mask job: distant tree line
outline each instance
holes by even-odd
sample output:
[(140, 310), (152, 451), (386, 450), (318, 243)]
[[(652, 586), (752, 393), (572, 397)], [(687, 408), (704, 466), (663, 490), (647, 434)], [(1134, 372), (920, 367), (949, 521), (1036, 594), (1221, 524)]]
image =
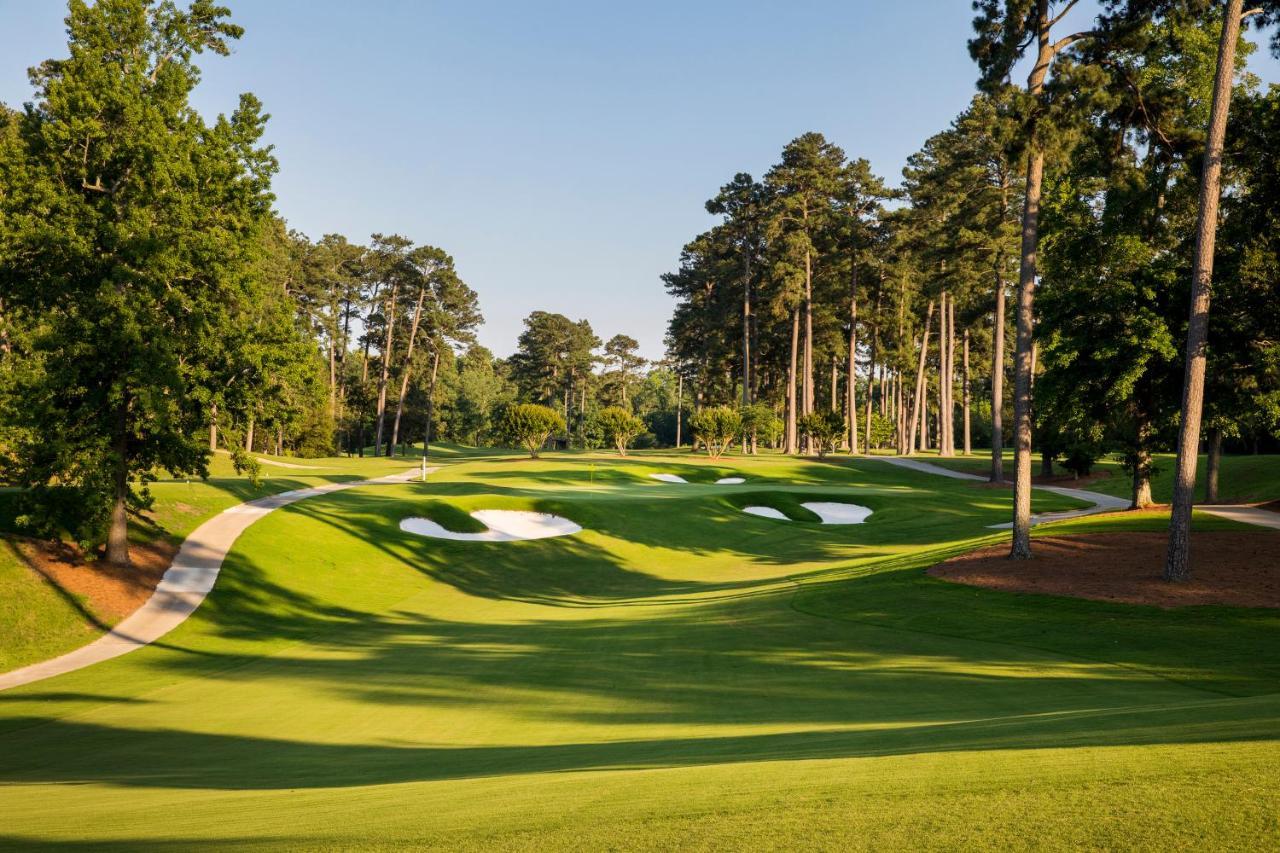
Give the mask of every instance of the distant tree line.
[[(867, 166), (815, 132), (794, 139), (760, 181), (739, 172), (705, 205), (721, 221), (686, 244), (677, 269), (663, 278), (677, 305), (667, 331), (669, 357), (697, 406), (765, 407), (783, 423), (783, 451), (824, 453), (828, 428), (813, 415), (834, 413), (844, 422), (837, 446), (854, 453), (886, 447), (905, 454), (929, 448), (945, 456), (991, 447), (991, 481), (1003, 481), (1002, 447), (1015, 447), (1015, 557), (1030, 556), (1030, 448), (1040, 450), (1046, 474), (1057, 464), (1083, 474), (1106, 453), (1118, 454), (1133, 481), (1133, 507), (1150, 505), (1154, 453), (1180, 449), (1167, 578), (1186, 578), (1186, 528), (1202, 419), (1207, 429), (1209, 500), (1216, 499), (1218, 460), (1224, 446), (1275, 450), (1280, 429), (1280, 192), (1280, 86), (1263, 90), (1242, 64), (1253, 44), (1237, 40), (1242, 24), (1276, 22), (1276, 3), (1105, 2), (1089, 30), (1061, 32), (1075, 1), (979, 2), (970, 49), (981, 70), (978, 93), (966, 109), (908, 160), (899, 188), (889, 189)], [(1024, 87), (1010, 81), (1024, 58), (1030, 75)]]

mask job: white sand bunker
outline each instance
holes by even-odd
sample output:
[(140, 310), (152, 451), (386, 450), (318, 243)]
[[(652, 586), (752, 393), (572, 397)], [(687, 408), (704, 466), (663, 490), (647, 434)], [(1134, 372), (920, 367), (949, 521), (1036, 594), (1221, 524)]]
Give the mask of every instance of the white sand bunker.
[(759, 506), (749, 506), (741, 508), (743, 512), (749, 514), (767, 518), (782, 520), (788, 520), (787, 516), (780, 511), (771, 507)]
[[(872, 514), (872, 510), (866, 507), (853, 504), (833, 502), (807, 502), (800, 505), (818, 515), (822, 524), (861, 524)], [(742, 512), (762, 517), (781, 520), (789, 520), (782, 512), (772, 507), (758, 506), (742, 507)]]
[(404, 519), (400, 524), (400, 529), (406, 532), (436, 538), (463, 541), (496, 542), (521, 541), (569, 535), (582, 531), (581, 526), (565, 518), (551, 514), (528, 511), (488, 510), (479, 510), (469, 514), (489, 529), (479, 533), (465, 533), (450, 531), (430, 519), (414, 517)]
[[(650, 478), (669, 483), (689, 483), (686, 479), (678, 475), (665, 473), (654, 473), (649, 475)], [(736, 477), (727, 477), (716, 480), (715, 484), (719, 485), (740, 484), (745, 483), (745, 478)]]

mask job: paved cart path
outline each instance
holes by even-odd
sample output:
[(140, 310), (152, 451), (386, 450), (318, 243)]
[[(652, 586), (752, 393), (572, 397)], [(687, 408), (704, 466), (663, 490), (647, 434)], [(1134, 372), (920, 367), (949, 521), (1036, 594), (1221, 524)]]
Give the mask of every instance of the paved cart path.
[(416, 468), (406, 472), (372, 479), (328, 484), (285, 492), (248, 501), (229, 508), (201, 524), (186, 539), (149, 599), (140, 607), (97, 640), (61, 656), (0, 675), (0, 691), (73, 671), (126, 654), (159, 639), (174, 629), (198, 608), (213, 587), (225, 558), (239, 536), (255, 522), (276, 509), (312, 497), (361, 486), (406, 482), (420, 475), (422, 469)]

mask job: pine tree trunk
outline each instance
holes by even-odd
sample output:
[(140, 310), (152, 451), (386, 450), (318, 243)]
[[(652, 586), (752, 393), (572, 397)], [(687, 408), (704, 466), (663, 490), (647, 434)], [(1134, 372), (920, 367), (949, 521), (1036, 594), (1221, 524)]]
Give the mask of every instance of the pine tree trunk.
[(857, 311), (857, 299), (858, 267), (854, 263), (850, 289), (850, 334), (847, 357), (847, 424), (848, 422), (847, 435), (851, 454), (859, 454), (857, 421), (856, 388)]
[(1004, 371), (1005, 319), (1006, 310), (1005, 301), (1005, 285), (1001, 272), (997, 268), (996, 277), (996, 305), (993, 320), (993, 351), (990, 386), (992, 411), (991, 412), (992, 448), (990, 482), (999, 483), (1003, 481), (1003, 403)]
[(963, 417), (963, 456), (971, 456), (971, 394), (969, 352), (970, 333), (967, 327), (963, 333), (963, 360), (962, 395)]
[[(806, 250), (805, 263), (806, 284), (803, 307), (804, 319), (803, 367), (802, 378), (802, 403), (801, 414), (808, 414), (814, 411), (814, 373), (813, 350), (812, 299), (812, 266), (810, 253)], [(804, 442), (806, 452), (809, 452), (807, 437)]]
[(952, 296), (948, 301), (948, 317), (947, 366), (946, 378), (947, 384), (947, 402), (945, 442), (948, 456), (955, 456), (955, 402), (954, 398), (955, 384), (955, 357), (956, 345), (955, 322), (955, 300)]
[(245, 443), (245, 453), (253, 453), (254, 446), (255, 418), (250, 416), (246, 430)]
[(1222, 29), (1200, 190), (1196, 246), (1194, 258), (1190, 316), (1187, 335), (1186, 358), (1168, 550), (1163, 576), (1166, 581), (1185, 581), (1191, 578), (1190, 531), (1202, 415), (1207, 335), (1218, 212), (1223, 151), (1235, 64), (1235, 57), (1241, 22), (1242, 0), (1228, 0)]
[(920, 346), (919, 356), (911, 416), (908, 425), (908, 432), (906, 446), (908, 454), (915, 452), (916, 446), (917, 429), (922, 422), (924, 414), (923, 409), (926, 403), (925, 384), (925, 369), (934, 305), (931, 299), (928, 304), (922, 342)]
[[(873, 387), (876, 381), (876, 374), (879, 338), (878, 315), (878, 310), (872, 331), (871, 358), (868, 375), (868, 387), (864, 402), (865, 415), (864, 420), (864, 435), (863, 448), (865, 453), (870, 453), (872, 446), (872, 439)], [(879, 365), (880, 371), (880, 405), (883, 406), (883, 365)]]
[(798, 347), (799, 343), (799, 316), (798, 309), (792, 309), (792, 321), (790, 354), (787, 378), (785, 438), (784, 453), (789, 454), (794, 454), (798, 451), (797, 432), (797, 415), (796, 411), (797, 397), (796, 380)]
[(432, 370), (429, 379), (424, 430), (424, 449), (423, 453), (424, 459), (429, 455), (429, 449), (431, 438), (431, 431), (434, 412), (434, 393), (437, 380), (439, 360), (439, 350), (438, 345), (433, 348)]
[(1215, 426), (1210, 433), (1205, 493), (1205, 503), (1216, 503), (1219, 498), (1219, 476), (1223, 436), (1221, 428)]
[(336, 361), (336, 341), (331, 337), (329, 343), (329, 403), (330, 417), (336, 420), (337, 414), (337, 385), (336, 378), (337, 374)]
[(393, 286), (390, 297), (387, 302), (388, 308), (386, 337), (383, 348), (378, 400), (376, 418), (377, 418), (374, 451), (375, 456), (380, 455), (384, 430), (386, 409), (387, 389), (389, 378), (389, 369), (392, 356), (393, 336), (395, 317), (395, 303), (397, 287)]
[(678, 373), (677, 411), (676, 409), (676, 448), (679, 449), (682, 445), (682, 407), (683, 385), (683, 375)]
[(217, 450), (218, 434), (218, 407), (216, 403), (211, 404), (211, 415), (209, 437), (209, 451), (212, 453)]
[(938, 414), (937, 431), (939, 456), (948, 456), (946, 441), (947, 383), (947, 368), (948, 354), (947, 345), (950, 337), (948, 329), (949, 316), (948, 309), (949, 300), (947, 291), (942, 291), (940, 298), (938, 351), (939, 357), (937, 365), (938, 375), (937, 395), (938, 399)]
[(750, 256), (749, 251), (744, 253), (743, 311), (742, 316), (743, 329), (742, 334), (742, 403), (744, 407), (750, 406), (752, 402), (751, 385), (751, 354), (750, 337), (751, 315), (751, 287)]
[[(393, 425), (391, 444), (393, 448), (399, 441), (402, 414), (411, 374), (411, 362), (415, 345), (417, 332), (419, 328), (421, 312), (426, 292), (426, 287), (422, 285), (415, 307), (403, 370), (402, 380)], [(401, 455), (406, 455), (404, 447)]]
[(1039, 148), (1034, 148), (1028, 157), (1026, 196), (1022, 229), (1022, 253), (1017, 310), (1017, 331), (1015, 357), (1014, 420), (1015, 468), (1013, 530), (1010, 557), (1014, 559), (1027, 559), (1031, 557), (1030, 533), (1031, 501), (1032, 404), (1034, 290), (1035, 286), (1038, 234), (1038, 217), (1042, 189), (1044, 154)]

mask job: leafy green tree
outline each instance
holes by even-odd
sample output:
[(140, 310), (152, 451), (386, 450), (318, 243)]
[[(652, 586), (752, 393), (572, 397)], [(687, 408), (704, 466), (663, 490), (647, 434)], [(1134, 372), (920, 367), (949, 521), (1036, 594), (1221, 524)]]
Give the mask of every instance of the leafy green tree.
[(754, 403), (741, 409), (744, 451), (755, 454), (761, 441), (769, 445), (776, 444), (784, 429), (784, 424), (772, 407), (762, 403)]
[(457, 401), (457, 437), (462, 441), (479, 446), (489, 437), (495, 411), (513, 401), (515, 397), (515, 389), (503, 374), (489, 350), (474, 343), (460, 359), (459, 382)]
[(516, 403), (505, 407), (498, 418), (497, 427), (499, 434), (508, 442), (524, 447), (530, 454), (531, 458), (538, 458), (540, 450), (553, 433), (565, 430), (565, 421), (559, 413), (549, 407), (536, 404)]
[(838, 412), (827, 410), (817, 410), (801, 417), (799, 421), (799, 428), (808, 437), (810, 445), (820, 458), (837, 447), (845, 430), (845, 422)]
[(620, 456), (626, 456), (626, 449), (634, 439), (646, 430), (645, 422), (626, 409), (619, 407), (607, 407), (595, 413), (592, 418), (595, 430), (601, 435), (604, 440), (616, 448)]
[(702, 443), (711, 458), (718, 458), (729, 450), (742, 431), (742, 418), (738, 411), (728, 406), (708, 407), (694, 414), (690, 421), (690, 427), (696, 439)]
[(225, 56), (242, 29), (226, 21), (227, 9), (199, 0), (184, 10), (171, 3), (117, 0), (90, 5), (73, 0), (67, 19), (69, 57), (45, 62), (31, 72), (37, 98), (19, 120), (17, 162), (9, 162), (3, 199), (6, 247), (0, 251), (0, 291), (12, 305), (41, 318), (30, 342), (31, 356), (44, 366), (32, 386), (15, 389), (31, 403), (20, 415), (34, 443), (24, 451), (20, 481), (36, 501), (63, 490), (75, 491), (73, 533), (86, 542), (105, 540), (107, 560), (128, 564), (128, 509), (146, 503), (145, 483), (159, 467), (178, 474), (205, 473), (206, 450), (195, 437), (207, 421), (208, 387), (227, 381), (211, 372), (236, 303), (255, 300), (258, 283), (247, 272), (271, 203), (269, 183), (276, 161), (259, 143), (265, 118), (255, 97), (244, 94), (235, 113), (207, 124), (188, 102), (200, 76), (194, 58), (206, 49)]
[[(596, 359), (594, 351), (601, 344), (587, 320), (573, 322), (563, 315), (542, 311), (534, 311), (525, 320), (525, 328), (517, 341), (517, 350), (510, 359), (511, 375), (523, 399), (545, 404), (554, 404), (559, 397), (563, 421), (569, 423), (575, 402), (592, 372)], [(583, 407), (578, 401), (579, 414)]]
[(635, 339), (619, 333), (605, 343), (604, 350), (605, 354), (604, 361), (611, 369), (612, 376), (620, 393), (620, 403), (623, 408), (630, 408), (628, 396), (629, 386), (637, 372), (645, 365), (645, 359), (638, 354), (639, 344)]

